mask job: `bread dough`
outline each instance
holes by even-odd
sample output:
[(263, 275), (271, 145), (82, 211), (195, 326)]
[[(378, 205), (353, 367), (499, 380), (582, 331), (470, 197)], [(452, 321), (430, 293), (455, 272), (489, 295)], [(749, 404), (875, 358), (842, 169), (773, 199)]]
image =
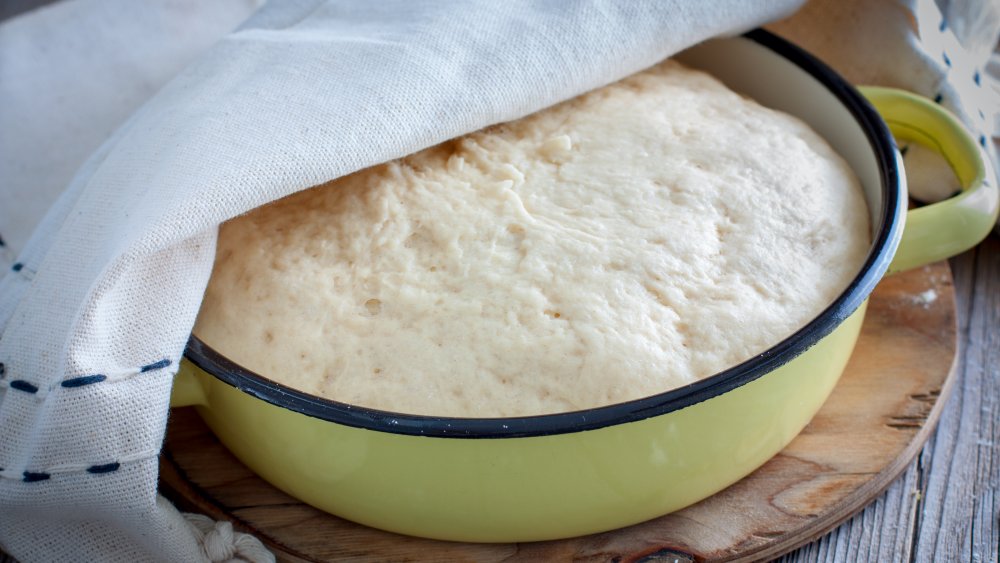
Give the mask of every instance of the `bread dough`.
[(869, 247), (868, 215), (859, 185), (848, 165), (801, 121), (735, 94), (707, 74), (670, 62), (514, 122), (496, 126), (287, 197), (222, 225), (215, 268), (194, 333), (232, 360), (286, 386), (346, 403), (405, 413), (473, 417), (519, 416), (577, 410), (640, 398), (690, 383), (760, 354), (818, 315), (858, 272)]

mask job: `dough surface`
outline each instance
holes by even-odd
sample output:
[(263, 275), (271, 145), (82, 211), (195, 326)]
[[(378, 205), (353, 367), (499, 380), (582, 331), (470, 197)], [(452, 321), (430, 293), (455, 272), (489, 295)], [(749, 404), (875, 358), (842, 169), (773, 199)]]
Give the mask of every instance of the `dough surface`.
[(845, 162), (802, 122), (732, 93), (712, 77), (671, 61), (515, 122), (493, 127), (287, 197), (222, 225), (216, 263), (194, 333), (230, 359), (287, 386), (342, 402), (404, 413), (480, 417), (515, 416), (571, 411), (636, 399), (690, 383), (741, 362), (769, 348), (818, 315), (857, 274), (869, 248), (868, 214), (859, 185)]

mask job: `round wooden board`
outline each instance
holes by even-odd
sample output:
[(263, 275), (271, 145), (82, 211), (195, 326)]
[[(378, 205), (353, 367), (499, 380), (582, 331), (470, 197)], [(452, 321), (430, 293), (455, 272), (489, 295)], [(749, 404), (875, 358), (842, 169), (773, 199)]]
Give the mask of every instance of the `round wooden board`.
[(864, 507), (906, 468), (929, 436), (949, 392), (956, 351), (956, 321), (954, 295), (949, 267), (942, 262), (883, 280), (872, 297), (861, 337), (844, 376), (817, 416), (788, 447), (748, 477), (712, 497), (676, 513), (616, 531), (565, 540), (519, 544), (463, 544), (406, 537), (361, 526), (314, 509), (275, 489), (235, 459), (212, 435), (191, 408), (173, 410), (161, 461), (161, 491), (184, 509), (231, 521), (237, 528), (255, 534), (275, 552), (279, 561), (538, 561), (542, 560), (625, 561), (760, 560), (783, 554), (822, 535)]

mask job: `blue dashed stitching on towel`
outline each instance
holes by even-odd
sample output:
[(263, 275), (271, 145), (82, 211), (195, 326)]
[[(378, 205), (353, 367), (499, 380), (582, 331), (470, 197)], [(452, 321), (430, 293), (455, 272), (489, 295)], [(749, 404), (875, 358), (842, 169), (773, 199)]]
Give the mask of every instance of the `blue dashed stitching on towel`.
[(23, 262), (18, 261), (13, 263), (10, 267), (10, 270), (15, 273), (19, 273), (23, 277), (29, 280), (33, 279), (37, 272), (32, 269), (28, 268)]
[(974, 73), (973, 78), (974, 82), (977, 86), (981, 86), (981, 77), (980, 73), (977, 69)]
[[(59, 385), (65, 388), (77, 388), (106, 381), (109, 379), (106, 374), (93, 374), (92, 375), (80, 376), (67, 379), (60, 382)], [(135, 375), (149, 372), (161, 369), (171, 365), (172, 361), (168, 357), (136, 368), (134, 370), (124, 375)], [(38, 386), (28, 381), (19, 379), (10, 381), (8, 386), (13, 389), (32, 394), (37, 394), (39, 390)], [(0, 362), (0, 379), (4, 379), (6, 372), (6, 365)]]
[(10, 388), (24, 392), (28, 393), (33, 394), (37, 393), (38, 387), (30, 382), (23, 380), (14, 380), (9, 383)]
[(944, 32), (947, 28), (948, 27), (947, 20), (943, 19), (942, 20), (939, 25), (939, 30), (940, 32)]
[(48, 480), (57, 475), (78, 473), (84, 471), (93, 475), (103, 475), (113, 473), (121, 469), (124, 463), (143, 460), (157, 457), (160, 453), (152, 450), (148, 452), (142, 452), (139, 456), (133, 455), (112, 462), (91, 464), (66, 464), (45, 469), (25, 470), (19, 473), (12, 469), (6, 474), (4, 468), (0, 466), (0, 479), (18, 480), (27, 483), (33, 483)]
[(42, 481), (50, 479), (51, 475), (49, 473), (41, 472), (37, 472), (23, 471), (23, 481), (27, 483)]
[(61, 386), (67, 388), (73, 388), (101, 382), (108, 378), (102, 374), (95, 374), (93, 375), (81, 376), (65, 380), (61, 382)]
[(151, 371), (158, 370), (171, 365), (171, 360), (165, 358), (155, 362), (140, 367), (140, 373), (145, 373)]
[(121, 464), (118, 462), (106, 463), (108, 464), (92, 465), (86, 469), (87, 472), (93, 474), (101, 474), (108, 473), (116, 471), (120, 468)]
[(986, 139), (985, 135), (980, 135), (978, 140), (980, 145), (984, 148), (986, 148), (987, 144), (986, 143)]
[(942, 58), (945, 65), (950, 68), (952, 66), (952, 62), (948, 56), (945, 52), (942, 52)]

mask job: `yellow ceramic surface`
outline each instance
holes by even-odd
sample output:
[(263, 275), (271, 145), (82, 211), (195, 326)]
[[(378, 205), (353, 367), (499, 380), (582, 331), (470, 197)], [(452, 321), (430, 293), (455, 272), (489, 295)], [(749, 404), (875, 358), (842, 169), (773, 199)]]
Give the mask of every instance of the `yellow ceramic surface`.
[[(315, 418), (258, 398), (260, 377), (237, 374), (232, 385), (184, 360), (174, 390), (175, 405), (194, 404), (210, 428), (239, 459), (275, 486), (321, 509), (361, 523), (402, 533), (451, 540), (497, 542), (553, 539), (613, 529), (665, 514), (711, 495), (748, 474), (784, 447), (809, 421), (833, 389), (848, 360), (862, 325), (867, 295), (889, 265), (904, 221), (905, 183), (899, 175), (900, 158), (871, 112), (858, 99), (850, 111), (840, 103), (846, 84), (825, 85), (813, 75), (826, 69), (802, 71), (802, 53), (759, 31), (750, 38), (715, 40), (684, 53), (685, 62), (710, 70), (737, 90), (806, 119), (843, 154), (860, 176), (871, 211), (876, 242), (865, 270), (825, 313), (783, 343), (731, 371), (752, 375), (738, 379), (723, 373), (650, 402), (652, 407), (631, 408), (628, 420), (596, 425), (586, 431), (572, 426), (544, 432), (505, 433), (508, 422), (530, 430), (534, 419), (481, 421), (497, 430), (493, 437), (454, 437), (441, 430), (433, 437), (392, 431), (397, 421), (390, 412), (377, 418), (373, 429)], [(985, 236), (996, 215), (996, 189), (985, 184), (981, 158), (960, 127), (937, 107), (894, 91), (866, 90), (890, 119), (898, 135), (942, 148), (969, 190), (948, 202), (911, 213), (897, 269), (921, 264), (967, 248)], [(579, 424), (621, 405), (572, 414)], [(291, 393), (271, 385), (270, 400), (280, 404)], [(312, 398), (304, 401), (318, 406), (313, 414), (324, 412), (324, 401)], [(790, 52), (776, 55), (774, 44)]]
[(843, 371), (862, 324), (864, 306), (815, 347), (762, 378), (710, 400), (666, 415), (596, 430), (535, 437), (488, 439), (436, 438), (395, 434), (341, 426), (263, 402), (184, 362), (179, 380), (189, 387), (197, 378), (206, 404), (198, 411), (214, 433), (240, 460), (276, 487), (321, 509), (361, 523), (401, 533), (450, 540), (489, 542), (527, 541), (566, 537), (611, 529), (643, 521), (688, 505), (723, 489), (766, 461), (797, 435), (822, 404)]

